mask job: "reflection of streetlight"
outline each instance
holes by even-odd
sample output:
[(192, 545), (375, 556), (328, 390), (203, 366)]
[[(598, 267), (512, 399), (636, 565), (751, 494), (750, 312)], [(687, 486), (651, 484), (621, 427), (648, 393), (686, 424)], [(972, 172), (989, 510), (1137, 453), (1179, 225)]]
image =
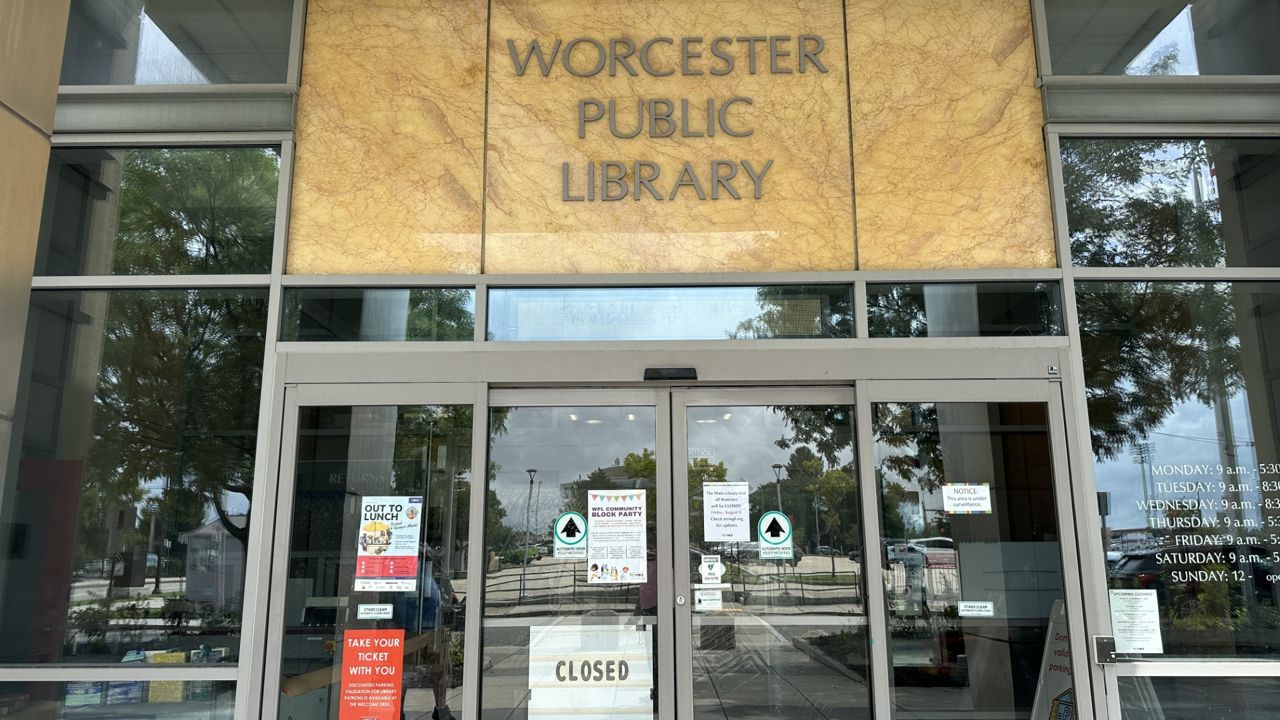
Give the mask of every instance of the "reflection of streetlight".
[(529, 557), (529, 522), (533, 491), (534, 482), (534, 478), (538, 471), (537, 469), (531, 468), (526, 470), (529, 476), (529, 483), (528, 494), (526, 504), (526, 509), (524, 529), (524, 550), (522, 562), (522, 569), (519, 596), (522, 598), (527, 596), (526, 576)]
[[(1147, 469), (1152, 460), (1152, 443), (1146, 440), (1131, 444), (1130, 453), (1133, 463), (1140, 465), (1143, 495), (1143, 511), (1147, 515), (1146, 524), (1149, 529), (1151, 525), (1150, 508), (1151, 495), (1149, 486)], [(1148, 534), (1148, 542), (1155, 539)]]
[[(780, 489), (781, 477), (781, 472), (784, 467), (782, 464), (776, 463), (771, 466), (774, 472), (776, 481), (775, 487), (777, 498), (777, 506), (780, 513), (782, 512), (782, 505)], [(786, 576), (787, 570), (785, 564), (782, 565), (783, 581), (783, 587), (782, 596), (789, 596), (789, 591), (787, 585), (787, 580)]]
[(782, 510), (782, 505), (780, 488), (781, 478), (781, 471), (785, 467), (781, 464), (776, 463), (771, 466), (774, 472), (776, 480), (775, 488), (777, 497), (777, 506), (780, 513)]

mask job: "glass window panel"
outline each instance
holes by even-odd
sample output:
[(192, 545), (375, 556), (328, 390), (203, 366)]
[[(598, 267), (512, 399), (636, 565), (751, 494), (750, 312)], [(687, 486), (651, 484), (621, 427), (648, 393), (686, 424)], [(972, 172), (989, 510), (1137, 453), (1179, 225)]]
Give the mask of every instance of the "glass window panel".
[(1071, 251), (1074, 264), (1086, 266), (1133, 266), (1137, 267), (1222, 266), (1243, 267), (1280, 265), (1280, 213), (1274, 199), (1280, 191), (1280, 139), (1246, 138), (1176, 139), (1106, 138), (1062, 138), (1061, 153)]
[[(473, 415), (471, 406), (422, 406), (344, 406), (304, 407), (299, 410), (297, 455), (284, 616), (280, 717), (301, 720), (325, 720), (340, 715), (340, 676), (335, 667), (343, 662), (344, 637), (352, 630), (380, 630), (403, 633), (404, 659), (400, 700), (404, 718), (457, 717), (463, 691), (469, 495), (471, 490), (471, 438)], [(408, 541), (417, 551), (392, 586), (365, 578), (393, 572), (376, 568), (380, 559), (393, 557), (393, 550), (358, 553), (358, 548), (372, 548), (389, 535), (392, 549), (396, 542), (397, 524), (361, 516), (362, 501), (370, 496), (398, 498), (413, 534)], [(382, 605), (391, 615), (383, 619), (361, 618), (361, 608)], [(368, 562), (372, 570), (357, 569)]]
[(503, 341), (660, 340), (809, 338), (853, 338), (852, 287), (847, 285), (811, 286), (776, 286), (752, 287), (739, 286), (596, 288), (543, 288), (493, 289), (489, 291), (489, 340)]
[(1041, 403), (951, 403), (874, 403), (872, 409), (883, 540), (880, 552), (887, 603), (894, 717), (969, 720), (974, 717), (1030, 718), (1073, 717), (1060, 541), (1053, 492), (1053, 471), (1047, 406)]
[(1052, 69), (1058, 75), (1280, 75), (1280, 47), (1275, 42), (1275, 29), (1280, 26), (1280, 3), (1276, 0), (1253, 0), (1247, 3), (1230, 0), (1045, 0)]
[(1119, 696), (1124, 720), (1270, 720), (1276, 716), (1276, 708), (1280, 703), (1280, 677), (1118, 677)]
[(1109, 588), (1158, 606), (1160, 643), (1120, 645), (1121, 652), (1131, 658), (1236, 657), (1280, 657), (1280, 396), (1280, 355), (1271, 357), (1280, 340), (1280, 283), (1079, 283), (1077, 294), (1090, 423)]
[(14, 447), (16, 472), (6, 476), (0, 520), (0, 663), (115, 663), (136, 661), (141, 651), (204, 652), (208, 662), (233, 662), (237, 659), (265, 338), (267, 291), (254, 289), (230, 291), (32, 291), (23, 400)]
[(282, 329), (282, 340), (291, 341), (472, 341), (474, 337), (475, 290), (468, 288), (369, 289), (353, 288), (294, 288), (285, 291), (285, 317)]
[(988, 283), (868, 284), (867, 292), (869, 337), (993, 337), (1063, 335), (1061, 303), (1057, 282), (1026, 282), (1022, 283)]
[[(657, 412), (653, 406), (586, 406), (582, 407), (494, 407), (490, 413), (490, 453), (485, 525), (487, 558), (485, 576), (482, 711), (485, 717), (524, 720), (529, 717), (558, 717), (565, 693), (530, 688), (530, 662), (536, 648), (579, 654), (591, 647), (610, 657), (630, 658), (636, 677), (652, 677), (654, 686), (613, 688), (631, 718), (655, 717), (657, 698), (656, 646), (658, 634), (672, 629), (658, 614), (657, 508), (658, 504)], [(552, 542), (552, 525), (565, 511), (588, 516), (591, 491), (641, 491), (645, 500), (647, 558), (623, 558), (612, 570), (613, 582), (591, 582), (587, 557), (558, 557)], [(645, 582), (628, 584), (623, 577), (637, 561), (645, 564)], [(599, 692), (580, 695), (582, 703), (600, 701)]]
[[(0, 682), (0, 716), (19, 719), (62, 720), (80, 719), (91, 720), (133, 720), (139, 718), (170, 718), (182, 720), (230, 720), (234, 717), (235, 683), (230, 681), (184, 680), (140, 681), (134, 680), (112, 681), (46, 682)], [(166, 657), (156, 662), (173, 663), (179, 660)], [(183, 662), (197, 662), (192, 658)]]
[(61, 75), (62, 85), (113, 85), (286, 83), (294, 0), (235, 0), (229, 3), (206, 0), (72, 0)]
[(35, 271), (36, 275), (117, 275), (267, 273), (271, 268), (279, 177), (279, 149), (267, 147), (148, 148), (60, 148), (52, 150)]

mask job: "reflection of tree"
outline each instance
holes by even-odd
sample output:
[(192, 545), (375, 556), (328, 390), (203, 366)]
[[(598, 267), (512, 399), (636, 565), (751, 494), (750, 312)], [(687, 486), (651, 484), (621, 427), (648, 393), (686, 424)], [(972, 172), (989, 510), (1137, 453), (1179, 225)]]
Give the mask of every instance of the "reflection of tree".
[(241, 148), (189, 148), (181, 149), (130, 149), (123, 160), (119, 224), (115, 242), (112, 271), (116, 274), (144, 274), (266, 272), (270, 267), (274, 231), (279, 158), (274, 150)]
[(1143, 439), (1165, 421), (1177, 404), (1192, 398), (1212, 407), (1227, 400), (1243, 386), (1235, 309), (1228, 285), (1191, 283), (1118, 283), (1099, 286), (1082, 284), (1077, 296), (1093, 449), (1098, 458), (1114, 458), (1129, 444)]
[(741, 322), (731, 336), (735, 339), (769, 338), (852, 337), (852, 305), (851, 290), (841, 286), (766, 286), (756, 289), (757, 301), (761, 309), (760, 314)]
[(156, 512), (165, 517), (165, 538), (176, 544), (180, 533), (194, 528), (179, 521), (196, 516), (195, 506), (211, 509), (228, 535), (247, 543), (247, 521), (234, 521), (228, 504), (231, 494), (251, 498), (266, 314), (265, 297), (243, 297), (227, 292), (124, 292), (112, 292), (103, 325), (104, 340), (93, 414), (93, 440), (88, 453), (82, 518), (81, 549), (89, 557), (106, 544), (105, 513), (109, 507), (134, 506), (142, 499), (145, 487), (159, 480), (163, 485)]
[(937, 406), (932, 403), (878, 403), (873, 406), (873, 438), (877, 445), (902, 452), (882, 452), (879, 470), (883, 492), (893, 476), (907, 482), (916, 482), (923, 493), (935, 492), (944, 480)]

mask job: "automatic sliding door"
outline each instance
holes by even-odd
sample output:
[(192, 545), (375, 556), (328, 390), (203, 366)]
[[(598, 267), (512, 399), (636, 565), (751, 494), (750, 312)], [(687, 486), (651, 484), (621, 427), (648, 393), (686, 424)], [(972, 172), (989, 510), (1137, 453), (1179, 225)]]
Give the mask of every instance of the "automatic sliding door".
[(667, 456), (666, 419), (660, 422), (658, 396), (653, 393), (494, 393), (489, 419), (490, 439), (485, 528), (487, 556), (484, 587), (482, 714), (486, 719), (561, 718), (601, 719), (659, 717), (659, 697), (667, 684), (658, 681), (658, 645), (661, 632), (669, 633), (670, 597), (659, 598), (661, 526), (669, 529), (669, 520), (660, 517), (661, 503), (669, 503), (669, 474), (661, 464)]
[(681, 716), (703, 719), (776, 718), (803, 720), (871, 717), (862, 520), (854, 451), (853, 392), (846, 388), (810, 390), (678, 391), (675, 395), (677, 530), (675, 562), (677, 593), (689, 599), (676, 607), (679, 629), (676, 650), (681, 667)]

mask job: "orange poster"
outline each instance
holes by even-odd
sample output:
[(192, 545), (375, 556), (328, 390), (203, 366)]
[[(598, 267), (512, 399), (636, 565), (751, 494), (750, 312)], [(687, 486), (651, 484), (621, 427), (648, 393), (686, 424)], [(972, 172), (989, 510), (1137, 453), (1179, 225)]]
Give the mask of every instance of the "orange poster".
[(342, 671), (339, 720), (400, 720), (401, 694), (401, 677), (404, 654), (404, 629), (380, 629), (376, 630), (347, 630), (343, 638)]

